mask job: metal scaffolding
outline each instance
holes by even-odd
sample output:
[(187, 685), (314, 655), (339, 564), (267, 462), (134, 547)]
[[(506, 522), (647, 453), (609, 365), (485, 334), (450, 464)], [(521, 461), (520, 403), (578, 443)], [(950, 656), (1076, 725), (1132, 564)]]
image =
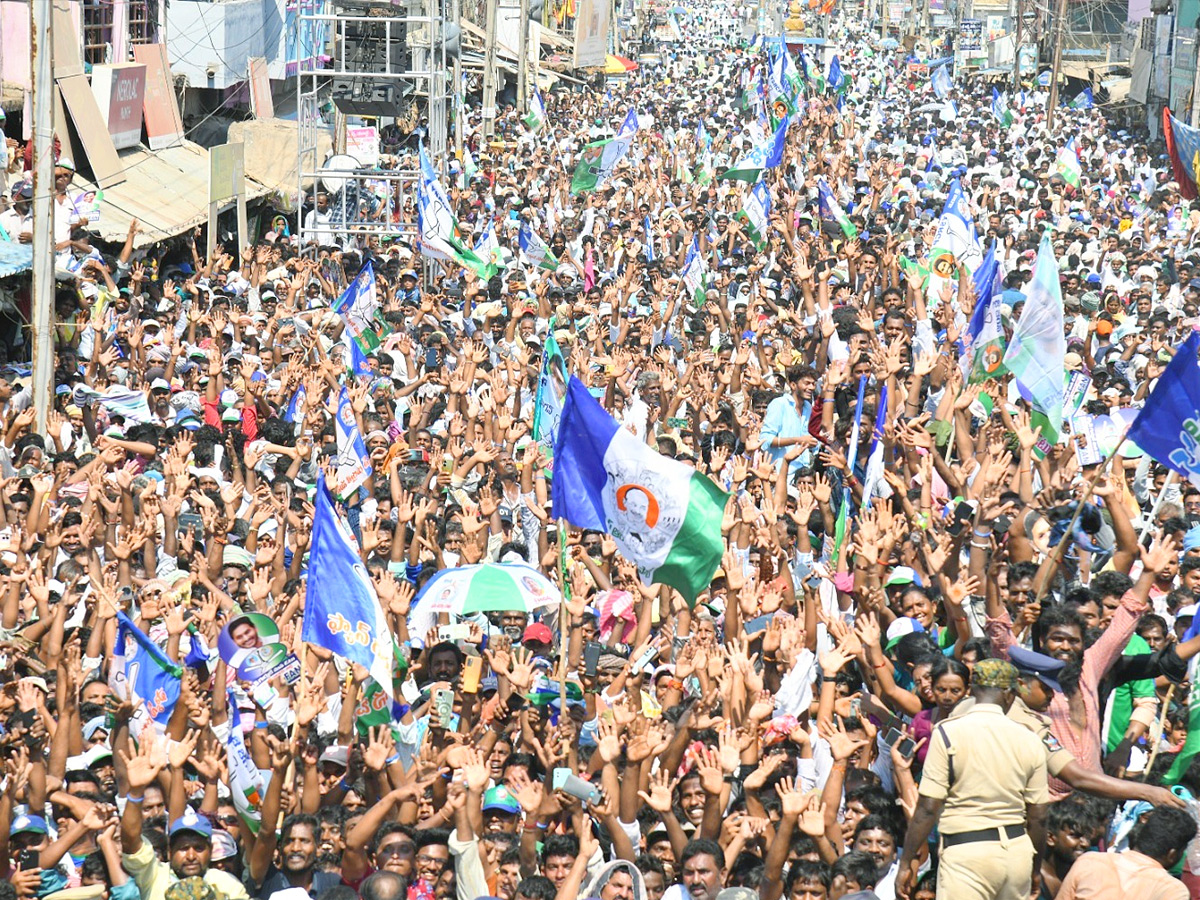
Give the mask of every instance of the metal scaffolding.
[[(408, 0), (399, 4), (373, 0), (337, 0), (319, 12), (303, 6), (297, 22), (298, 32), (328, 34), (327, 55), (302, 59), (296, 71), (298, 119), (298, 193), (301, 199), (296, 232), (303, 247), (331, 232), (362, 238), (385, 235), (413, 240), (417, 239), (416, 198), (419, 170), (413, 151), (409, 165), (378, 166), (345, 153), (344, 133), (346, 116), (372, 120), (378, 128), (397, 123), (410, 133), (424, 117), (424, 143), (435, 166), (447, 166), (447, 111), (451, 88), (446, 49), (446, 16), (451, 0)], [(327, 193), (332, 220), (327, 226), (308, 227), (306, 211), (315, 207), (318, 193)], [(321, 158), (318, 139), (336, 120), (333, 158)]]

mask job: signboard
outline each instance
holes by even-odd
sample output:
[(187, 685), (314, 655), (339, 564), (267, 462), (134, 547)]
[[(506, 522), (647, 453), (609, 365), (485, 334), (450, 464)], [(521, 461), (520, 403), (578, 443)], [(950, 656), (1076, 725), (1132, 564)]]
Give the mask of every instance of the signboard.
[(982, 38), (983, 22), (978, 19), (963, 19), (959, 26), (959, 40), (958, 49), (962, 51), (980, 51), (982, 47)]
[(218, 219), (222, 205), (231, 200), (236, 200), (238, 231), (236, 247), (245, 246), (248, 237), (246, 206), (246, 195), (244, 165), (244, 143), (228, 143), (212, 147), (209, 152), (209, 211), (207, 249), (209, 258), (215, 253), (218, 240)]
[(184, 131), (177, 100), (174, 91), (164, 44), (135, 44), (132, 48), (135, 60), (146, 67), (146, 80), (143, 110), (148, 143), (151, 151), (181, 144), (184, 136)]
[(989, 43), (1007, 34), (1007, 30), (1005, 26), (1005, 15), (989, 15), (987, 18), (987, 35)]
[(610, 5), (608, 0), (580, 0), (577, 7), (576, 30), (573, 62), (576, 68), (600, 67), (605, 65), (610, 19)]
[(244, 193), (244, 143), (216, 145), (210, 149), (209, 203), (218, 203), (228, 200)]
[(140, 143), (146, 80), (146, 67), (138, 62), (117, 64), (100, 64), (93, 66), (91, 83), (93, 94), (104, 118), (114, 146), (118, 150), (136, 146)]
[(248, 80), (250, 92), (251, 111), (257, 119), (274, 118), (273, 102), (267, 62), (262, 56), (248, 59)]
[(354, 158), (363, 168), (373, 168), (379, 165), (380, 147), (378, 129), (373, 126), (355, 128), (347, 127), (346, 132), (346, 153)]

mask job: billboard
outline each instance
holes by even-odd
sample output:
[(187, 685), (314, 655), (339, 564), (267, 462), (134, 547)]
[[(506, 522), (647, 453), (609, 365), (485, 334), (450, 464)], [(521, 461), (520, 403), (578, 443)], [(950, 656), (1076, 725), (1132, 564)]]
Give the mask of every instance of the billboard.
[(574, 52), (574, 66), (578, 68), (601, 67), (605, 64), (610, 23), (610, 0), (579, 0), (577, 7), (576, 30)]

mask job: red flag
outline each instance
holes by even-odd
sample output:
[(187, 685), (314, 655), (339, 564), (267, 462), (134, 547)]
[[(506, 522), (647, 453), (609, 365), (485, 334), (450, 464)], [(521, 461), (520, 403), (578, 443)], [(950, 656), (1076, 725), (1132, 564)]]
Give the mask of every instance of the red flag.
[(1197, 186), (1194, 180), (1190, 177), (1186, 166), (1180, 157), (1172, 126), (1172, 116), (1168, 107), (1163, 108), (1163, 129), (1166, 146), (1175, 180), (1179, 183), (1181, 196), (1185, 199), (1190, 200), (1197, 199)]

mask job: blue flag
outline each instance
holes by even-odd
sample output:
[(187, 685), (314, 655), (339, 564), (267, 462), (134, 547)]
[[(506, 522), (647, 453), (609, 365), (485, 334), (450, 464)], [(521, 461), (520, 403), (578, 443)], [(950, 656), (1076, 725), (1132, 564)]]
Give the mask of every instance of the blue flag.
[(151, 725), (161, 733), (165, 729), (181, 693), (182, 667), (171, 661), (160, 648), (123, 613), (117, 610), (118, 633), (109, 675), (109, 684), (118, 697), (133, 704), (135, 711), (130, 732), (137, 736), (146, 725)]
[(392, 675), (395, 647), (387, 619), (348, 527), (334, 509), (332, 498), (321, 474), (316, 487), (305, 609), (303, 614), (302, 639), (364, 667), (390, 698), (394, 697)]
[(845, 78), (838, 55), (834, 55), (830, 61), (828, 83), (829, 87), (836, 91), (841, 89)]
[(936, 68), (931, 75), (931, 84), (934, 94), (940, 99), (945, 99), (952, 88), (952, 86), (947, 66), (943, 65)]
[(1179, 348), (1161, 376), (1126, 436), (1152, 458), (1176, 472), (1194, 485), (1200, 486), (1200, 366), (1197, 362), (1197, 354), (1200, 349), (1200, 332), (1193, 332)]
[(334, 473), (335, 483), (334, 490), (343, 500), (351, 495), (374, 473), (346, 386), (342, 386), (339, 395), (335, 429), (338, 453), (336, 458)]
[(972, 275), (976, 299), (965, 337), (965, 350), (961, 358), (962, 370), (972, 384), (1004, 374), (1002, 364), (1005, 348), (1005, 337), (1001, 322), (1001, 305), (1002, 285), (998, 262), (995, 255), (996, 245), (993, 241), (980, 265)]
[(638, 114), (632, 106), (628, 111), (617, 133), (617, 137), (622, 137), (634, 134), (638, 129)]
[(297, 422), (304, 414), (306, 406), (306, 389), (304, 384), (300, 384), (294, 392), (289, 402), (284, 415), (285, 422), (293, 423)]
[(368, 376), (372, 374), (372, 370), (369, 368), (367, 357), (363, 352), (356, 340), (350, 339), (346, 341), (349, 345), (349, 369), (352, 374), (356, 376)]
[(645, 215), (644, 220), (645, 254), (647, 262), (652, 262), (656, 259), (651, 224), (649, 215)]
[(770, 169), (781, 165), (783, 159), (789, 119), (785, 117), (779, 124), (774, 133), (766, 159), (766, 168)]

